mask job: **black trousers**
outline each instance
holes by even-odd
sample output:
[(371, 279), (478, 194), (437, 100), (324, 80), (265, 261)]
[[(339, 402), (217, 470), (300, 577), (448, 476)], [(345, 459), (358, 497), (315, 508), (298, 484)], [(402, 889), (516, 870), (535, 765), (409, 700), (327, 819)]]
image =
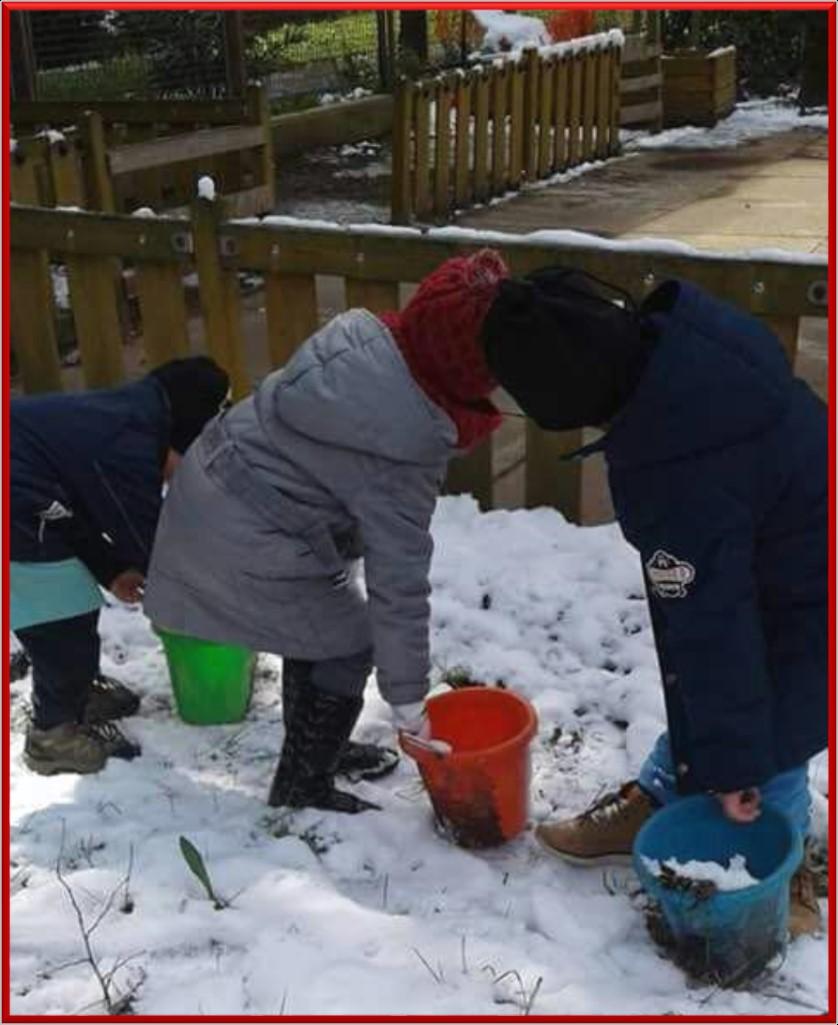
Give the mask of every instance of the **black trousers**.
[(39, 729), (48, 729), (66, 722), (77, 722), (81, 720), (91, 684), (99, 670), (100, 639), (97, 627), (99, 614), (97, 610), (86, 614), (34, 626), (14, 631), (32, 663), (33, 682), (32, 697), (34, 726)]

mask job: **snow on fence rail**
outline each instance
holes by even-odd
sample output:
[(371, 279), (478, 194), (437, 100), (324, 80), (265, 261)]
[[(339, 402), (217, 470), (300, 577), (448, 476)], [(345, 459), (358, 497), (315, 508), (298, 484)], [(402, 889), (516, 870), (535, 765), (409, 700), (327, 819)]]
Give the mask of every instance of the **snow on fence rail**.
[[(123, 337), (113, 282), (114, 265), (124, 261), (134, 268), (144, 349), (149, 366), (188, 352), (185, 275), (197, 273), (206, 350), (230, 372), (236, 396), (244, 396), (252, 387), (244, 367), (244, 340), (238, 276), (243, 270), (264, 275), (269, 365), (279, 367), (320, 323), (314, 276), (331, 274), (344, 280), (347, 305), (378, 311), (399, 306), (401, 284), (417, 282), (447, 257), (490, 245), (500, 249), (515, 274), (556, 263), (579, 267), (624, 288), (639, 299), (668, 276), (688, 279), (765, 320), (780, 338), (794, 361), (800, 316), (826, 316), (827, 266), (824, 258), (783, 253), (717, 254), (663, 241), (620, 242), (574, 232), (543, 231), (527, 236), (449, 228), (428, 231), (382, 226), (348, 226), (275, 217), (260, 221), (228, 220), (223, 215), (223, 201), (196, 199), (189, 217), (146, 218), (13, 206), (10, 219), (11, 267), (11, 335), (25, 392), (62, 389), (52, 305), (50, 260), (67, 264), (70, 303), (87, 387), (109, 386), (124, 379)], [(546, 433), (526, 422), (525, 505), (554, 505), (572, 520), (580, 519), (582, 473), (578, 462), (559, 463), (559, 456), (580, 446), (581, 432)], [(448, 490), (472, 492), (484, 507), (491, 507), (495, 478), (491, 441), (451, 466)]]
[(159, 210), (182, 207), (185, 214), (199, 175), (210, 174), (218, 181), (239, 215), (266, 212), (273, 209), (275, 198), (274, 148), (269, 108), (264, 87), (251, 86), (244, 97), (233, 100), (205, 101), (182, 100), (138, 101), (21, 101), (12, 104), (11, 118), (16, 132), (63, 128), (63, 132), (47, 131), (19, 140), (11, 159), (11, 196), (14, 201), (47, 205), (72, 205), (109, 212), (128, 212), (141, 205)]
[(620, 61), (622, 38), (606, 34), (590, 38), (587, 44), (525, 49), (519, 58), (500, 59), (448, 75), (417, 81), (403, 80), (397, 85), (393, 134), (392, 221), (399, 224), (421, 219), (448, 220), (455, 209), (471, 206), (592, 159), (603, 159), (619, 150)]

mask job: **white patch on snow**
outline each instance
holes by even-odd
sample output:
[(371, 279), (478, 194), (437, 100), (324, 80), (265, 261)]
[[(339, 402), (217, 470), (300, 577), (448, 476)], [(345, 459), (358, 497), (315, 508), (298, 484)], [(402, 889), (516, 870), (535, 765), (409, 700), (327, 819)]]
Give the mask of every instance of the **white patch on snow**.
[(216, 197), (216, 186), (212, 176), (203, 176), (198, 180), (197, 187), (197, 193), (198, 197), (210, 201), (214, 201)]
[(485, 51), (518, 50), (530, 46), (540, 47), (549, 45), (551, 41), (546, 25), (541, 19), (494, 10), (472, 10), (475, 19), (485, 32), (482, 44)]
[(621, 131), (621, 140), (628, 150), (652, 150), (673, 148), (691, 150), (705, 150), (733, 148), (757, 139), (803, 127), (827, 130), (828, 126), (828, 114), (799, 114), (795, 105), (779, 98), (748, 101), (738, 104), (730, 116), (710, 128), (691, 126), (669, 129), (656, 134)]
[[(270, 809), (263, 803), (282, 739), (278, 658), (267, 657), (244, 723), (196, 728), (176, 719), (160, 645), (140, 611), (110, 601), (101, 618), (104, 671), (121, 677), (144, 697), (141, 713), (122, 725), (143, 744), (143, 756), (130, 763), (112, 761), (99, 775), (39, 777), (25, 770), (21, 757), (29, 678), (11, 684), (12, 1011), (19, 1015), (78, 1014), (101, 996), (89, 969), (82, 962), (78, 924), (54, 873), (63, 830), (66, 878), (91, 922), (134, 860), (126, 904), (121, 888), (93, 937), (102, 970), (111, 971), (118, 958), (133, 958), (114, 978), (122, 989), (139, 980), (134, 1010), (140, 1015), (264, 1015), (357, 1014), (497, 1015), (497, 999), (512, 1000), (507, 1013), (523, 1014), (525, 995), (492, 979), (516, 971), (527, 994), (541, 981), (533, 1014), (693, 1015), (698, 1002), (712, 995), (712, 1012), (723, 1017), (777, 1013), (776, 993), (689, 990), (682, 974), (660, 957), (628, 895), (632, 876), (608, 893), (600, 874), (566, 866), (540, 852), (527, 833), (495, 851), (465, 852), (437, 836), (415, 769), (406, 758), (391, 777), (355, 787), (384, 810), (357, 816)], [(535, 821), (577, 812), (604, 788), (634, 775), (665, 718), (639, 559), (615, 527), (579, 528), (549, 509), (482, 514), (468, 496), (440, 499), (433, 524), (431, 643), (436, 679), (447, 667), (467, 666), (475, 680), (503, 681), (530, 699), (539, 714), (539, 732), (532, 746), (532, 811)], [(816, 937), (792, 946), (782, 972), (793, 1000), (822, 1007), (827, 1000), (827, 941)], [(363, 740), (394, 742), (390, 713), (371, 681), (356, 736)], [(203, 855), (214, 887), (232, 906), (216, 912), (178, 852), (178, 836), (186, 835)]]
[(652, 876), (660, 877), (663, 867), (670, 869), (680, 877), (697, 881), (708, 881), (714, 883), (718, 891), (735, 891), (758, 885), (760, 881), (747, 870), (745, 855), (736, 854), (731, 857), (728, 866), (712, 861), (690, 860), (681, 864), (675, 857), (662, 861), (643, 857), (642, 861)]
[(157, 216), (156, 212), (149, 206), (142, 206), (133, 210), (131, 216), (138, 218), (156, 218)]
[(361, 168), (351, 168), (339, 170), (333, 173), (333, 178), (345, 178), (354, 179), (375, 178), (385, 176), (391, 173), (390, 163), (378, 161)]
[(66, 137), (63, 132), (52, 129), (48, 129), (37, 132), (35, 138), (46, 138), (50, 145), (66, 141)]
[(333, 93), (327, 92), (320, 95), (317, 100), (319, 106), (323, 106), (349, 102), (367, 97), (373, 94), (372, 90), (361, 87), (357, 87), (344, 94)]

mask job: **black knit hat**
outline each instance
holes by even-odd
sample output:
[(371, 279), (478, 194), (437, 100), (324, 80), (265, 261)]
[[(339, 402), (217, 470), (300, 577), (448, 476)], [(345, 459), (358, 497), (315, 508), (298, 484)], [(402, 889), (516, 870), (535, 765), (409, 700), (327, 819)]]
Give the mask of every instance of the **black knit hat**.
[(206, 423), (221, 410), (229, 396), (229, 379), (227, 373), (210, 358), (202, 356), (171, 360), (150, 372), (157, 379), (166, 393), (169, 403), (171, 418), (169, 446), (182, 455), (200, 433)]
[[(490, 371), (530, 417), (547, 430), (567, 430), (590, 426), (600, 426), (610, 421), (625, 403), (639, 380), (654, 342), (654, 335), (637, 313), (629, 296), (582, 272), (554, 266), (503, 282), (483, 324), (483, 341)], [(618, 292), (622, 305), (606, 292)]]

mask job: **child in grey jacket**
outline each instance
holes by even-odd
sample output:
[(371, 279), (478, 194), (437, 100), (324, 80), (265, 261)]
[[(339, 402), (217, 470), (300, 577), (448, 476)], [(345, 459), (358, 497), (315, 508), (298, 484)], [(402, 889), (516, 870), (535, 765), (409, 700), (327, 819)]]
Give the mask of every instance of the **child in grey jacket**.
[(306, 341), (285, 368), (268, 375), (254, 394), (208, 425), (179, 468), (164, 506), (147, 581), (145, 611), (162, 628), (220, 642), (232, 642), (283, 656), (284, 744), (268, 803), (358, 812), (372, 805), (333, 786), (336, 771), (368, 777), (392, 770), (396, 753), (348, 741), (363, 704), (363, 689), (374, 664), (381, 693), (394, 708), (396, 724), (412, 733), (428, 733), (422, 704), (429, 682), (430, 522), (450, 457), (478, 443), (501, 423), (488, 397), (495, 385), (478, 342), (483, 319), (507, 270), (496, 252), (483, 251), (473, 256), (450, 259), (424, 280), (404, 311), (375, 315), (357, 308), (340, 315)]

